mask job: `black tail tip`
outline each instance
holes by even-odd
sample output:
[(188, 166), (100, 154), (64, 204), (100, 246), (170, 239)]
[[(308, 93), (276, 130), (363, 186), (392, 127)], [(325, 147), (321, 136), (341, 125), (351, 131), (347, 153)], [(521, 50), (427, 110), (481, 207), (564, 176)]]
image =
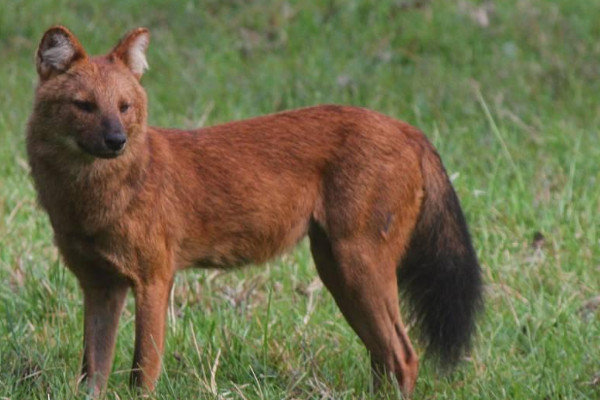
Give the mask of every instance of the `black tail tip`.
[(470, 350), (476, 326), (476, 321), (483, 308), (483, 286), (480, 268), (474, 251), (468, 242), (467, 247), (459, 251), (445, 247), (432, 251), (426, 242), (414, 243), (398, 271), (398, 285), (408, 296), (409, 304), (412, 320), (416, 321), (416, 325), (426, 349), (426, 355), (436, 360), (443, 369), (452, 369)]

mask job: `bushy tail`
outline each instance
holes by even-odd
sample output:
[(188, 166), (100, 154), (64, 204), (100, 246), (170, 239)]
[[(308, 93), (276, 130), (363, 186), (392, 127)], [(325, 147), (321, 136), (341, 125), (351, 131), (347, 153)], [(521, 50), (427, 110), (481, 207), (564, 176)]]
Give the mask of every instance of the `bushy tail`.
[(428, 351), (437, 357), (443, 366), (447, 367), (455, 364), (463, 353), (468, 350), (475, 325), (476, 316), (482, 305), (482, 285), (481, 272), (459, 201), (437, 153), (431, 148), (426, 148), (422, 161), (422, 166), (425, 194), (420, 215), (411, 239), (409, 247), (398, 268), (398, 281), (400, 289), (407, 294), (413, 317), (418, 323), (421, 335), (427, 346)]

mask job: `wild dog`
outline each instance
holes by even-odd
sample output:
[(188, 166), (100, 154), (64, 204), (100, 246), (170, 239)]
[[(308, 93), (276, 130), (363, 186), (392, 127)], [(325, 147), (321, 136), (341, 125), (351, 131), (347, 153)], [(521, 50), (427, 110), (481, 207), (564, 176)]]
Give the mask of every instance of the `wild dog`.
[(438, 154), (419, 129), (368, 109), (331, 105), (304, 108), (195, 130), (164, 129), (147, 125), (147, 96), (139, 81), (147, 66), (148, 29), (139, 28), (129, 32), (107, 55), (89, 57), (76, 37), (66, 27), (54, 26), (44, 33), (37, 51), (36, 64), (39, 79), (27, 133), (27, 151), (39, 202), (48, 213), (57, 245), (68, 268), (76, 275), (84, 295), (84, 337), (82, 373), (94, 392), (103, 392), (110, 372), (118, 322), (129, 287), (135, 295), (135, 349), (130, 383), (153, 390), (160, 372), (168, 298), (176, 272), (187, 267), (231, 267), (251, 263), (260, 264), (290, 248), (307, 234), (317, 271), (344, 316), (369, 351), (375, 384), (383, 377), (395, 379), (408, 397), (415, 387), (419, 363), (400, 314), (398, 288), (405, 295), (429, 350), (446, 364), (454, 364), (468, 347), (482, 298), (480, 269), (461, 208)]

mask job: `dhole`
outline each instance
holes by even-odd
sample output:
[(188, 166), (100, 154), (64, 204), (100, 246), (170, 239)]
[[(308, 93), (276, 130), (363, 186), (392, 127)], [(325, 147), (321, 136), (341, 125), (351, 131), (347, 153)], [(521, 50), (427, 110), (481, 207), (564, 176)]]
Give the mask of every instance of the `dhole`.
[(347, 320), (369, 351), (376, 385), (384, 377), (394, 377), (406, 395), (411, 395), (417, 378), (418, 360), (400, 315), (398, 287), (405, 292), (427, 347), (445, 363), (454, 363), (467, 348), (482, 295), (480, 270), (459, 202), (437, 153), (421, 132), (407, 124), (366, 109), (331, 105), (300, 109), (191, 131), (147, 126), (147, 97), (139, 81), (147, 65), (145, 55), (150, 33), (141, 27), (127, 34), (106, 56), (89, 57), (75, 36), (63, 26), (50, 27), (41, 40), (36, 59), (39, 82), (28, 127), (27, 148), (31, 170), (41, 205), (48, 213), (63, 260), (80, 282), (84, 299), (84, 341), (82, 374), (94, 392), (103, 392), (110, 372), (118, 322), (129, 287), (135, 295), (135, 345), (131, 384), (153, 389), (160, 371), (168, 299), (176, 271), (190, 266), (223, 268), (263, 262), (294, 246), (307, 233), (317, 271)]

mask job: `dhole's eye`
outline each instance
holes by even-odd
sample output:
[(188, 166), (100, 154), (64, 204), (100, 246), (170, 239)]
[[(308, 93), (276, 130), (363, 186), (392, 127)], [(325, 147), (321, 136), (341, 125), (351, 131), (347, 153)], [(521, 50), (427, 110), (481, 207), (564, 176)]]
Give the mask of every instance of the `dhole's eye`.
[(131, 105), (128, 103), (122, 103), (119, 105), (119, 109), (121, 113), (124, 113), (128, 111)]
[(94, 111), (95, 107), (96, 107), (94, 103), (90, 101), (73, 100), (73, 105), (74, 103), (75, 107), (82, 111), (89, 113)]

